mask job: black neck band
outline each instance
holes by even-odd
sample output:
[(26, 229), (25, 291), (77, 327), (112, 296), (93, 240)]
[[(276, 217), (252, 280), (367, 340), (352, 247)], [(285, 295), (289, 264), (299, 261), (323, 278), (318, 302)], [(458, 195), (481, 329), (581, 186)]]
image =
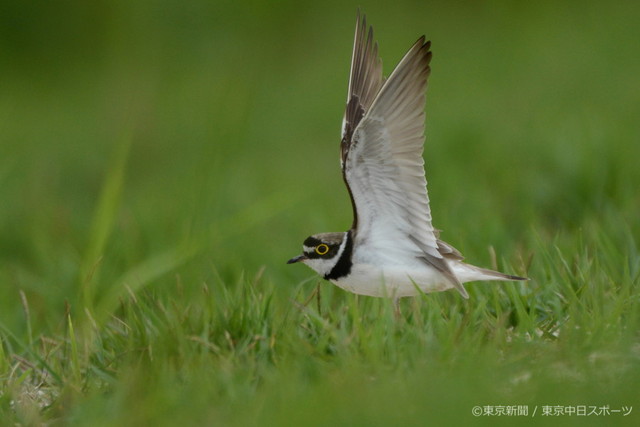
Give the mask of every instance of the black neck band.
[(346, 241), (344, 249), (336, 265), (332, 268), (330, 272), (324, 275), (324, 279), (329, 280), (335, 280), (348, 275), (351, 271), (352, 263), (352, 259), (353, 243), (351, 230), (346, 233)]

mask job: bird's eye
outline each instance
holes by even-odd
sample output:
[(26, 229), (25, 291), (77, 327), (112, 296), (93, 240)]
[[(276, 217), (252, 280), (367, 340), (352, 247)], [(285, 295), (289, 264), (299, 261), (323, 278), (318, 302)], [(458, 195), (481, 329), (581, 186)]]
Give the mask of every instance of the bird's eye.
[(329, 250), (329, 249), (328, 245), (324, 244), (319, 244), (321, 245), (316, 246), (315, 250), (318, 255), (325, 255)]

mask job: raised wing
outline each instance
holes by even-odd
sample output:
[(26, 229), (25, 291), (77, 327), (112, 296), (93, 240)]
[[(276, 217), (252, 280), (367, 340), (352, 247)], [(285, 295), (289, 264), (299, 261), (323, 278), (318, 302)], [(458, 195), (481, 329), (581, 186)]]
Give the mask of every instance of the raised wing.
[(440, 271), (466, 296), (466, 292), (449, 268), (438, 248), (438, 240), (432, 224), (424, 170), (423, 150), (424, 142), (424, 116), (425, 94), (431, 59), (430, 44), (423, 36), (413, 46), (404, 57), (376, 95), (369, 108), (365, 108), (364, 113), (346, 145), (343, 138), (343, 175), (349, 189), (354, 207), (355, 245), (399, 262), (406, 261), (408, 257), (417, 257)]
[(359, 9), (357, 19), (352, 55), (347, 102), (342, 127), (341, 161), (343, 165), (352, 138), (353, 132), (366, 112), (370, 107), (375, 97), (378, 93), (383, 83), (382, 66), (381, 60), (378, 56), (378, 47), (373, 38), (373, 30), (370, 26), (367, 33), (366, 16), (363, 15), (361, 20)]

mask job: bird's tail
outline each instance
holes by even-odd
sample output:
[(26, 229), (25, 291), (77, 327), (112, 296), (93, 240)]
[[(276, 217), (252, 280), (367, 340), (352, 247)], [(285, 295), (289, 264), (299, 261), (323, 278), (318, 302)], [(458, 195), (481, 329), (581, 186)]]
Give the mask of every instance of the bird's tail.
[(460, 282), (481, 281), (493, 280), (502, 281), (519, 281), (530, 280), (527, 278), (503, 273), (496, 271), (483, 268), (460, 262), (454, 269), (456, 275)]

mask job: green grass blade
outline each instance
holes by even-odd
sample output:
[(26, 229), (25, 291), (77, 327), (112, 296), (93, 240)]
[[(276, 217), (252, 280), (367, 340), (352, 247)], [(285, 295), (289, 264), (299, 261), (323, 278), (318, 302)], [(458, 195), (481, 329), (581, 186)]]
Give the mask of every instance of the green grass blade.
[(116, 146), (111, 163), (107, 171), (95, 210), (89, 236), (89, 242), (85, 251), (80, 271), (81, 294), (83, 306), (92, 311), (96, 286), (99, 282), (99, 268), (101, 259), (104, 255), (104, 251), (110, 235), (114, 227), (119, 208), (124, 183), (126, 166), (132, 139), (132, 132), (126, 132)]

